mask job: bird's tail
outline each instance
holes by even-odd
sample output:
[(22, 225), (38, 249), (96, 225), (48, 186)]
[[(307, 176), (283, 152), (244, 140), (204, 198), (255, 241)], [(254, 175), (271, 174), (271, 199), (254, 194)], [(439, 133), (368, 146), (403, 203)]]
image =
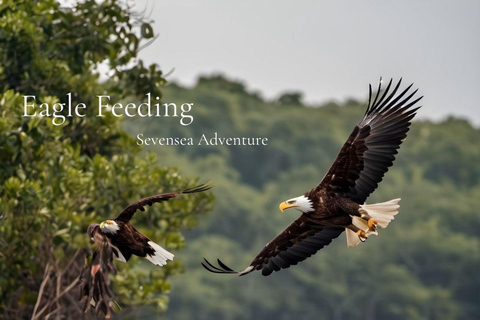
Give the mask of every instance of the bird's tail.
[(157, 265), (161, 266), (166, 265), (168, 259), (169, 260), (173, 260), (174, 256), (174, 255), (152, 241), (149, 241), (148, 244), (154, 249), (154, 253), (153, 255), (147, 254), (145, 258), (154, 264)]
[[(402, 199), (398, 198), (386, 202), (367, 205), (360, 205), (360, 208), (366, 211), (368, 215), (375, 219), (377, 222), (377, 226), (382, 228), (386, 228), (391, 221), (394, 220), (394, 216), (399, 213), (397, 212), (400, 206), (398, 203)], [(353, 216), (352, 219), (353, 224), (367, 233), (367, 236), (372, 234), (377, 235), (379, 234), (375, 231), (376, 232), (369, 231), (367, 221), (357, 216)], [(347, 246), (357, 246), (361, 242), (356, 233), (349, 229), (346, 230), (347, 238)]]
[(386, 202), (367, 205), (361, 205), (360, 207), (366, 211), (368, 215), (377, 220), (378, 226), (382, 228), (386, 228), (390, 222), (394, 219), (394, 217), (398, 212), (400, 206), (398, 203), (402, 199), (398, 198)]

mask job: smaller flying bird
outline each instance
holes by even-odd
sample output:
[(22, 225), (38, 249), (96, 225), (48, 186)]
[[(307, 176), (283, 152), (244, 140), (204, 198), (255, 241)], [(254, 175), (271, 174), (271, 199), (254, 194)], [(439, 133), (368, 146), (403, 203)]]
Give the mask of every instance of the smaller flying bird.
[(167, 193), (144, 198), (127, 206), (116, 218), (103, 221), (100, 225), (96, 224), (91, 224), (88, 228), (88, 233), (92, 241), (99, 243), (99, 239), (101, 239), (105, 236), (108, 238), (114, 258), (120, 261), (125, 262), (129, 260), (132, 255), (134, 255), (145, 258), (154, 264), (160, 266), (166, 265), (167, 260), (173, 260), (174, 255), (163, 248), (138, 231), (129, 221), (137, 210), (144, 211), (146, 205), (152, 206), (152, 204), (169, 200), (183, 194), (189, 194), (203, 192), (213, 188), (207, 184), (203, 184), (198, 186), (186, 189), (180, 192)]

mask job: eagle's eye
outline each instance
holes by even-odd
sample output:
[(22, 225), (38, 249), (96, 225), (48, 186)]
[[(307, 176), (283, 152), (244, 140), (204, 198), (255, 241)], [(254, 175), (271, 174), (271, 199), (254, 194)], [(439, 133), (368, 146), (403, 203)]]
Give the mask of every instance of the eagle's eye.
[(105, 222), (108, 224), (111, 225), (113, 224), (113, 222), (109, 220)]
[(295, 200), (290, 200), (286, 202), (288, 203), (286, 204), (293, 204), (297, 201)]

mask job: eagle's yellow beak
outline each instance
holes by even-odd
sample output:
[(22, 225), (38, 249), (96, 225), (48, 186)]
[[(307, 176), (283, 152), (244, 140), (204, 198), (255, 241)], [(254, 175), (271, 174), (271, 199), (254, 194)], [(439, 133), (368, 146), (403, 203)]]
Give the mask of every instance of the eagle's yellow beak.
[(100, 224), (100, 228), (104, 228), (105, 224), (105, 221), (104, 221)]
[(289, 205), (286, 201), (281, 203), (280, 202), (279, 209), (283, 214), (283, 212), (284, 210), (294, 207), (294, 205), (290, 204)]

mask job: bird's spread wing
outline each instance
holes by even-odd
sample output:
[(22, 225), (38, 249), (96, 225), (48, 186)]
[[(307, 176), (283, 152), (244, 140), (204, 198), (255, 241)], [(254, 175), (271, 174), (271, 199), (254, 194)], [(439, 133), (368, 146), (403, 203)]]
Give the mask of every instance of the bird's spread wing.
[(397, 95), (401, 82), (401, 78), (392, 90), (392, 79), (388, 84), (385, 90), (381, 91), (381, 81), (372, 103), (372, 90), (370, 85), (370, 94), (368, 107), (363, 118), (356, 126), (341, 150), (332, 166), (320, 184), (309, 192), (316, 192), (321, 189), (325, 188), (330, 191), (338, 193), (362, 205), (369, 195), (375, 190), (394, 161), (397, 150), (409, 131), (410, 122), (415, 115), (419, 107), (413, 107), (423, 97), (413, 98), (417, 90), (410, 93), (411, 85)]
[(174, 198), (179, 195), (184, 194), (196, 193), (206, 191), (212, 188), (212, 186), (209, 186), (207, 182), (207, 184), (203, 184), (198, 186), (186, 189), (180, 192), (167, 193), (144, 198), (127, 206), (114, 220), (120, 220), (125, 222), (129, 221), (137, 210), (145, 211), (145, 206), (147, 205), (151, 206), (154, 203), (162, 202)]
[(202, 264), (209, 272), (245, 275), (256, 270), (261, 270), (263, 276), (268, 276), (274, 271), (278, 271), (289, 267), (295, 265), (311, 256), (324, 247), (331, 243), (331, 241), (339, 236), (345, 229), (343, 228), (333, 228), (320, 226), (316, 225), (309, 221), (305, 215), (302, 215), (291, 224), (282, 232), (269, 243), (263, 249), (245, 270), (238, 272), (232, 270), (219, 260), (218, 261), (220, 268), (213, 265), (207, 260)]

